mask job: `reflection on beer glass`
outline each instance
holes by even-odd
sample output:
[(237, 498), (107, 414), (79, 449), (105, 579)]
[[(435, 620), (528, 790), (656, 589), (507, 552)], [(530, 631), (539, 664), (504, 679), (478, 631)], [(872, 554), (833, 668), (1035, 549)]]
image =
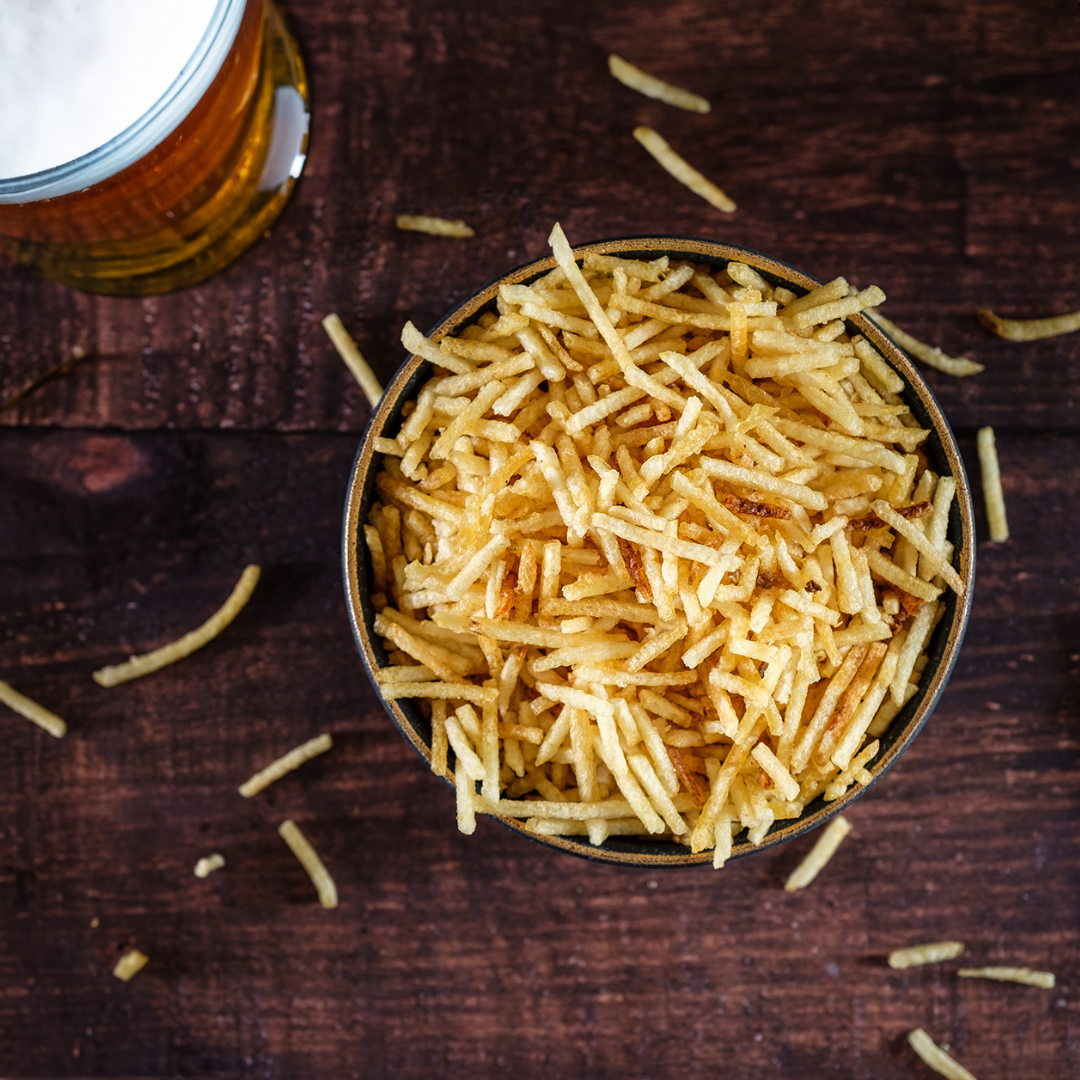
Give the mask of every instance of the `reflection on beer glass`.
[[(0, 250), (51, 278), (93, 292), (135, 295), (163, 292), (195, 283), (223, 268), (259, 238), (280, 213), (303, 166), (308, 136), (308, 87), (298, 48), (272, 0), (98, 0), (4, 0), (0, 33), (0, 97)], [(37, 86), (15, 68), (20, 52), (32, 59), (22, 67), (38, 74)]]

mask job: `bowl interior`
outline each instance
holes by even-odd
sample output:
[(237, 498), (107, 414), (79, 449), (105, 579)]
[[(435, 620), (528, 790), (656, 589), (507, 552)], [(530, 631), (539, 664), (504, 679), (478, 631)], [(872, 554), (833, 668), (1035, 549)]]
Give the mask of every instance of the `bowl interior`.
[[(870, 319), (860, 315), (847, 320), (850, 332), (864, 335), (905, 381), (904, 399), (921, 426), (931, 431), (923, 447), (935, 472), (955, 477), (957, 487), (946, 535), (955, 548), (953, 562), (966, 587), (962, 598), (946, 590), (945, 611), (929, 643), (929, 661), (917, 691), (881, 738), (880, 750), (867, 768), (876, 782), (896, 761), (933, 710), (955, 663), (969, 616), (974, 576), (974, 529), (970, 489), (955, 439), (938, 403), (906, 355)], [(358, 648), (375, 686), (374, 671), (388, 661), (380, 639), (373, 633), (374, 611), (370, 601), (372, 575), (366, 545), (357, 539), (373, 502), (375, 477), (383, 459), (372, 448), (376, 436), (394, 437), (400, 429), (404, 404), (415, 397), (432, 372), (431, 363), (411, 355), (399, 370), (371, 418), (355, 462), (346, 505), (343, 542), (344, 574), (351, 621)], [(666, 255), (673, 260), (696, 262), (718, 271), (734, 260), (749, 264), (768, 281), (802, 295), (822, 282), (782, 262), (741, 247), (704, 240), (676, 237), (636, 237), (585, 244), (574, 249), (579, 261), (588, 251), (647, 260)], [(537, 837), (516, 821), (499, 818), (502, 823), (532, 840), (579, 856), (629, 865), (673, 866), (712, 861), (711, 851), (695, 855), (678, 843), (613, 836), (596, 848), (579, 837)], [(519, 267), (484, 287), (447, 315), (428, 335), (435, 340), (457, 333), (487, 311), (494, 311), (500, 284), (527, 284), (554, 268), (554, 258), (549, 255)], [(743, 838), (733, 842), (732, 858), (758, 851), (812, 830), (867, 790), (856, 783), (843, 797), (827, 804), (819, 795), (797, 820), (778, 821), (756, 848)], [(391, 718), (416, 751), (430, 764), (431, 726), (412, 699), (387, 701), (379, 696)]]

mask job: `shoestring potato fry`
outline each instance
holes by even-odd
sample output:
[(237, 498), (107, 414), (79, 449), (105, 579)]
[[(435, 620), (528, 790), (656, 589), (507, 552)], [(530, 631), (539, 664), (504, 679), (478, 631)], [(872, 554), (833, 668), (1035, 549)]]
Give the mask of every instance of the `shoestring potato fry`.
[(998, 336), (1010, 341), (1030, 341), (1080, 331), (1080, 311), (1044, 318), (1021, 320), (1005, 319), (986, 309), (979, 309), (976, 315), (984, 327)]
[(373, 501), (363, 519), (352, 509), (355, 547), (364, 544), (371, 576), (369, 626), (386, 651), (366, 653), (387, 706), (406, 702), (430, 724), (430, 743), (413, 742), (456, 789), (459, 827), (472, 833), (477, 812), (497, 815), (536, 837), (638, 838), (723, 865), (737, 839), (756, 847), (779, 822), (796, 822), (813, 800), (834, 803), (867, 784), (890, 724), (917, 692), (928, 662), (927, 646), (953, 589), (966, 618), (966, 591), (947, 532), (958, 483), (930, 469), (926, 437), (900, 393), (905, 382), (847, 319), (885, 300), (880, 288), (852, 294), (842, 278), (799, 295), (737, 260), (722, 268), (661, 257), (646, 260), (586, 250), (580, 265), (558, 225), (550, 235), (555, 267), (527, 284), (502, 284), (494, 307), (437, 341), (406, 325), (402, 343), (433, 372), (410, 383), (396, 436), (378, 422)]
[(616, 54), (610, 54), (609, 59), (609, 70), (613, 77), (628, 87), (646, 96), (688, 111), (707, 114), (711, 111), (711, 105), (709, 101), (694, 93), (673, 85), (643, 71)]

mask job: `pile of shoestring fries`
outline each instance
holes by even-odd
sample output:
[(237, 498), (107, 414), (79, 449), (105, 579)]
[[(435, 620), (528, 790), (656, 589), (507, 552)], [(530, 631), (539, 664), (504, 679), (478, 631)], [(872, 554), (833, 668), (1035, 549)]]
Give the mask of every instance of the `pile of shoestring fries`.
[(557, 267), (529, 285), (503, 285), (495, 311), (436, 343), (407, 325), (402, 341), (435, 367), (393, 437), (375, 441), (383, 460), (365, 535), (372, 569), (376, 629), (389, 655), (377, 678), (386, 699), (418, 698), (431, 716), (433, 769), (456, 782), (459, 827), (471, 833), (478, 811), (524, 820), (527, 830), (547, 835), (667, 837), (724, 862), (739, 831), (758, 845), (775, 821), (796, 818), (816, 795), (835, 801), (854, 784), (865, 784), (883, 732), (916, 691), (946, 589), (963, 590), (946, 533), (956, 482), (930, 470), (920, 449), (926, 438), (901, 398), (902, 380), (866, 339), (850, 334), (846, 318), (885, 299), (875, 286), (856, 293), (840, 278), (799, 297), (734, 261), (719, 273), (664, 257), (648, 262), (588, 253), (579, 267), (559, 226), (550, 236)]

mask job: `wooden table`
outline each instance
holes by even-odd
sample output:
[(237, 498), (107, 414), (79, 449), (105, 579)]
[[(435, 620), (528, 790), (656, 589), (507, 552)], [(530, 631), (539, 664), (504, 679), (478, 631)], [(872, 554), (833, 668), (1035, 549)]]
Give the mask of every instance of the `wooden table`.
[[(10, 268), (0, 269), (0, 396), (30, 382), (79, 344), (97, 357), (0, 417), (0, 675), (68, 718), (71, 733), (60, 743), (4, 710), (0, 734), (0, 1075), (31, 1077), (851, 1077), (930, 1077), (904, 1040), (921, 1025), (983, 1080), (1057, 1080), (1080, 1071), (1080, 870), (1077, 700), (1080, 646), (1075, 540), (1080, 474), (1080, 335), (1016, 345), (988, 336), (972, 317), (979, 305), (1021, 317), (1080, 308), (1077, 8), (1071, 1), (969, 0), (626, 3), (290, 0), (287, 7), (308, 59), (315, 97), (310, 160), (292, 202), (270, 235), (228, 271), (196, 289), (143, 300), (81, 295)], [(928, 372), (976, 478), (975, 428), (996, 427), (1013, 539), (991, 546), (981, 509), (975, 610), (956, 672), (933, 718), (898, 767), (848, 813), (855, 832), (811, 889), (788, 896), (779, 886), (812, 839), (727, 866), (654, 873), (597, 866), (532, 845), (485, 820), (471, 839), (456, 833), (452, 795), (405, 746), (376, 702), (353, 647), (340, 583), (339, 532), (345, 485), (369, 408), (318, 325), (336, 309), (383, 378), (404, 358), (397, 337), (406, 318), (423, 327), (505, 268), (540, 254), (556, 219), (574, 241), (659, 232), (707, 236), (770, 252), (814, 274), (882, 285), (893, 320), (953, 353), (978, 357), (987, 371), (964, 381)], [(180, 666), (109, 691), (90, 681), (91, 670), (189, 630), (215, 608), (249, 560), (267, 568), (254, 600), (222, 638)], [(1025, 964), (1058, 972), (1055, 991), (955, 978), (956, 963), (893, 973), (882, 958), (894, 946), (955, 936), (973, 964)], [(661, 172), (630, 136), (635, 123), (651, 124), (736, 198), (738, 213), (722, 216)], [(648, 101), (607, 76), (611, 50), (713, 100), (707, 118)], [(301, 823), (338, 880), (342, 906), (328, 913), (274, 830), (287, 815)], [(281, 752), (327, 729), (336, 749), (249, 802), (235, 786)], [(463, 242), (395, 232), (395, 211), (465, 217), (478, 235)], [(109, 975), (118, 953), (136, 943), (151, 962), (129, 985)], [(191, 867), (211, 850), (225, 853), (228, 868), (200, 881)]]

